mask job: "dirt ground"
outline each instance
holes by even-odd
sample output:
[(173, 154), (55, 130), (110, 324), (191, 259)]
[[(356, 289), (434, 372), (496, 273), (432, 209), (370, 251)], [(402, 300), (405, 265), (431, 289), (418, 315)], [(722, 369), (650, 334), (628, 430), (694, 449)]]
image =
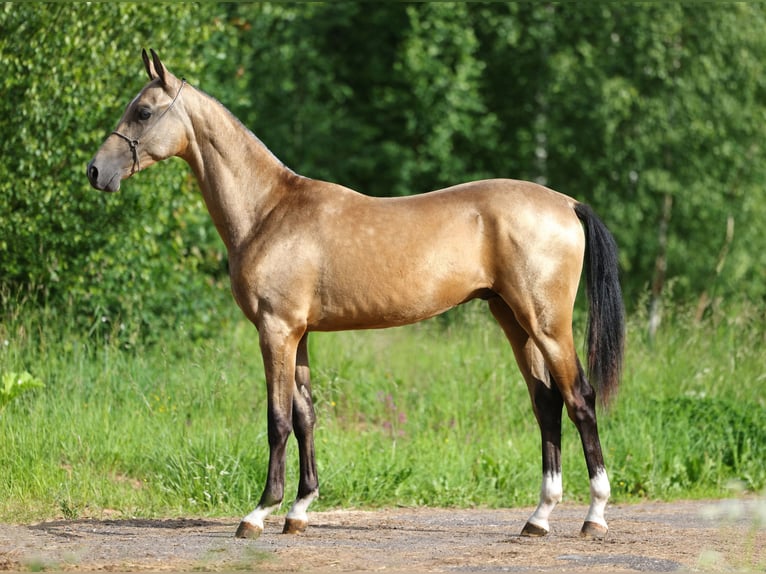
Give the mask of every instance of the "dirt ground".
[(282, 516), (269, 517), (264, 534), (257, 540), (234, 539), (238, 519), (98, 520), (53, 521), (30, 525), (0, 525), (0, 570), (159, 571), (356, 572), (380, 571), (420, 573), (427, 572), (690, 572), (766, 572), (766, 501), (760, 499), (615, 505), (608, 507), (609, 535), (604, 541), (582, 540), (578, 532), (587, 507), (562, 503), (552, 517), (552, 533), (543, 539), (524, 538), (517, 536), (532, 509), (391, 509), (376, 511), (337, 511), (310, 513), (310, 528), (299, 536), (281, 535)]

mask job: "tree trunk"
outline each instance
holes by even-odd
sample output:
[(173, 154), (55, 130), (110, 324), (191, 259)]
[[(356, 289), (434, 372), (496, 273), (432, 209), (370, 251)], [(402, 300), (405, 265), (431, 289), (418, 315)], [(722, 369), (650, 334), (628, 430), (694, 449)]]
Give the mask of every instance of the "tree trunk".
[(669, 194), (665, 194), (664, 198), (663, 207), (658, 229), (658, 248), (652, 285), (649, 317), (648, 332), (649, 340), (653, 341), (661, 322), (662, 314), (662, 294), (664, 287), (667, 265), (666, 256), (667, 252), (668, 228), (672, 213), (673, 197)]

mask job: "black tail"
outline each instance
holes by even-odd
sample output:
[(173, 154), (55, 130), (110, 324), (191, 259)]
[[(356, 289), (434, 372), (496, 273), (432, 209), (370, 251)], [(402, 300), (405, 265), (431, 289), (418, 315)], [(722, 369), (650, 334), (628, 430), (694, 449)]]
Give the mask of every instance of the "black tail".
[(618, 388), (622, 371), (625, 339), (625, 313), (618, 273), (617, 245), (611, 233), (588, 205), (578, 203), (575, 207), (575, 213), (585, 226), (586, 234), (585, 258), (587, 294), (589, 305), (589, 319), (587, 329), (587, 343), (588, 351), (587, 364), (590, 381), (598, 391), (602, 404), (607, 405)]

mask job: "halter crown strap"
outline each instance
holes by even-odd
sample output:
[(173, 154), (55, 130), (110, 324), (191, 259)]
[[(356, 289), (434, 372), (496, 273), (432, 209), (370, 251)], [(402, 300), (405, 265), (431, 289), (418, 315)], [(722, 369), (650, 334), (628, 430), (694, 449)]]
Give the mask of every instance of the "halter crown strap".
[[(116, 130), (110, 132), (126, 141), (133, 156), (133, 164), (131, 170), (131, 175), (141, 170), (138, 152), (138, 145), (140, 144), (140, 140), (129, 137)], [(173, 108), (186, 82), (185, 78), (184, 78), (179, 89), (170, 104), (160, 115), (154, 123), (143, 132), (142, 137), (144, 136), (159, 123), (164, 116)]]

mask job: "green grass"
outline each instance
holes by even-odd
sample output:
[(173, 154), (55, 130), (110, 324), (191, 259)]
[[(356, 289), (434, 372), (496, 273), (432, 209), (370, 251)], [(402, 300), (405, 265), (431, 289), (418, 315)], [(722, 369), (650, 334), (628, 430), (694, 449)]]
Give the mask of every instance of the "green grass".
[[(54, 517), (113, 516), (242, 515), (256, 504), (263, 486), (267, 457), (265, 387), (255, 329), (232, 313), (216, 337), (196, 342), (183, 332), (159, 334), (151, 345), (127, 344), (119, 337), (119, 325), (101, 334), (73, 332), (66, 318), (19, 302), (5, 308), (0, 325), (0, 372), (29, 372), (46, 385), (15, 398), (0, 413), (0, 520), (25, 521)], [(535, 504), (540, 482), (539, 435), (527, 394), (507, 343), (482, 305), (476, 302), (445, 319), (392, 330), (311, 335), (310, 351), (318, 425), (315, 437), (322, 496), (311, 509), (406, 505), (502, 507)], [(644, 338), (645, 317), (631, 317), (625, 379), (611, 410), (600, 413), (600, 429), (615, 501), (727, 496), (740, 491), (761, 492), (766, 486), (766, 326), (763, 309), (747, 307), (728, 315), (720, 309), (697, 325), (684, 310), (670, 314), (653, 345)], [(589, 482), (574, 425), (566, 421), (563, 441), (565, 499), (587, 500)], [(297, 487), (296, 444), (290, 440), (286, 500), (291, 500)]]

